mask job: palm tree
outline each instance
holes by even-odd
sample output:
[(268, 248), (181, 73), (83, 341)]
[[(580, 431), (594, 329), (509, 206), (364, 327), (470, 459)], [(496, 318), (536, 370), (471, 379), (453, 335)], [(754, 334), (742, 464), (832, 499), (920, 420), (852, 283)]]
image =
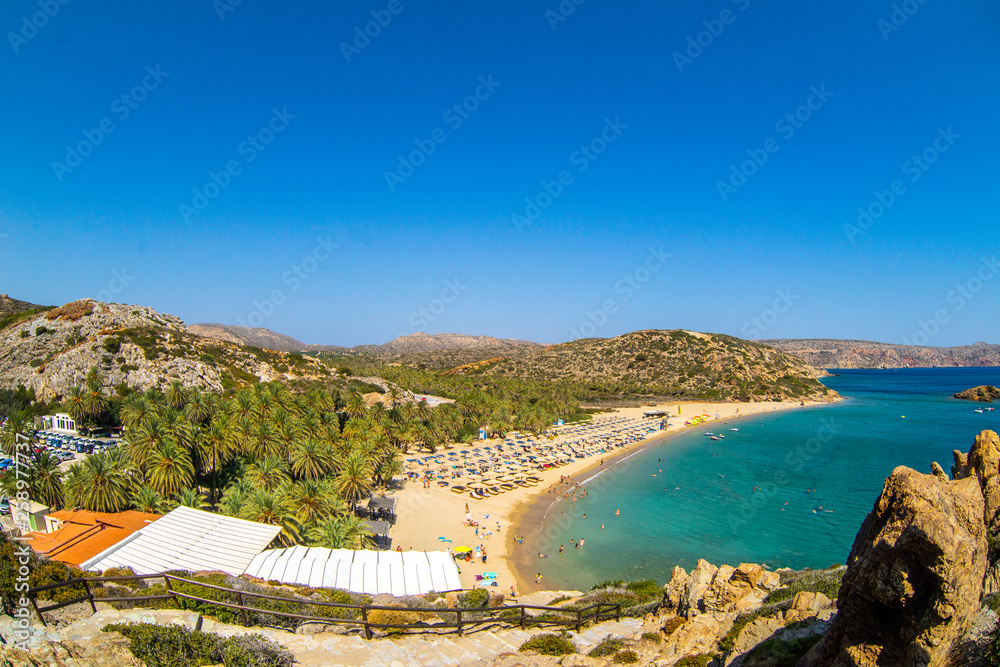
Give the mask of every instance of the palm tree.
[(202, 510), (207, 510), (209, 506), (207, 497), (199, 492), (196, 488), (185, 488), (176, 495), (175, 501), (177, 506), (182, 506)]
[(60, 507), (63, 503), (63, 492), (62, 485), (63, 473), (57, 468), (61, 462), (47, 452), (42, 452), (34, 455), (28, 477), (29, 492), (32, 498), (52, 508)]
[(369, 527), (358, 518), (352, 515), (346, 515), (339, 517), (326, 519), (306, 534), (310, 544), (333, 549), (369, 549), (374, 547), (373, 534)]
[(372, 489), (372, 471), (368, 457), (361, 451), (354, 451), (343, 460), (339, 474), (335, 482), (335, 487), (337, 491), (344, 500), (350, 503), (352, 507), (356, 506), (361, 499), (369, 496)]
[(211, 469), (211, 491), (210, 496), (213, 503), (217, 501), (217, 474), (218, 468), (231, 458), (235, 451), (235, 445), (228, 430), (228, 422), (223, 418), (214, 418), (208, 428), (198, 434), (195, 449), (198, 459), (202, 465), (207, 466)]
[(119, 460), (104, 453), (89, 456), (81, 463), (74, 464), (67, 473), (63, 486), (67, 506), (73, 506), (92, 511), (113, 513), (124, 510), (129, 505), (130, 491), (130, 481)]
[(147, 463), (149, 484), (160, 493), (165, 496), (174, 496), (193, 483), (193, 466), (188, 452), (173, 439), (167, 438), (148, 454)]
[(31, 423), (30, 417), (25, 411), (14, 410), (9, 414), (7, 423), (0, 430), (0, 447), (6, 455), (13, 457), (19, 440), (18, 436), (26, 437), (24, 434)]
[(346, 509), (346, 505), (333, 489), (332, 484), (327, 480), (303, 480), (289, 485), (285, 489), (285, 494), (299, 524), (303, 526), (311, 525), (322, 519), (342, 514)]
[(154, 489), (146, 484), (138, 488), (132, 495), (131, 502), (132, 506), (136, 511), (153, 514), (165, 514), (168, 510), (168, 504), (162, 496)]
[(352, 418), (361, 418), (366, 414), (367, 410), (363, 397), (356, 391), (352, 391), (349, 395), (346, 402), (345, 409), (346, 414)]
[(243, 511), (246, 504), (247, 499), (253, 490), (252, 484), (241, 478), (228, 486), (223, 493), (219, 507), (220, 513), (227, 516), (239, 517)]
[(256, 461), (247, 468), (245, 479), (256, 488), (270, 493), (290, 482), (290, 476), (288, 472), (288, 465), (285, 459), (277, 457), (267, 457)]
[(391, 482), (392, 478), (402, 472), (402, 464), (397, 450), (391, 450), (380, 457), (374, 467), (373, 474), (376, 482), (380, 487), (384, 488), (388, 487)]
[(108, 400), (104, 395), (102, 389), (102, 380), (100, 374), (94, 368), (88, 375), (84, 394), (82, 398), (82, 402), (86, 416), (91, 418), (97, 420), (106, 413), (110, 405)]
[(257, 458), (282, 456), (287, 457), (288, 453), (284, 444), (279, 438), (277, 431), (269, 421), (261, 420), (252, 426), (248, 446), (249, 453)]
[(171, 380), (165, 392), (165, 397), (168, 405), (175, 410), (180, 410), (185, 407), (187, 400), (187, 392), (180, 380)]
[(195, 424), (202, 424), (210, 419), (214, 410), (210, 395), (203, 393), (196, 387), (191, 390), (187, 404), (184, 409), (184, 414), (189, 421)]
[(318, 479), (333, 469), (334, 457), (329, 446), (322, 442), (312, 438), (308, 438), (293, 445), (290, 457), (291, 468), (294, 475), (299, 478)]
[(85, 405), (85, 392), (78, 386), (74, 386), (70, 388), (66, 403), (66, 408), (67, 412), (74, 421), (81, 424), (87, 415)]
[(277, 539), (283, 546), (290, 546), (296, 543), (299, 537), (299, 527), (294, 517), (294, 511), (288, 501), (283, 495), (270, 493), (262, 489), (258, 489), (251, 493), (247, 499), (241, 517), (245, 519), (274, 526), (280, 526), (282, 530)]
[(154, 409), (153, 405), (149, 399), (144, 395), (139, 393), (133, 393), (128, 396), (122, 401), (120, 409), (120, 417), (129, 434), (134, 431), (153, 413)]

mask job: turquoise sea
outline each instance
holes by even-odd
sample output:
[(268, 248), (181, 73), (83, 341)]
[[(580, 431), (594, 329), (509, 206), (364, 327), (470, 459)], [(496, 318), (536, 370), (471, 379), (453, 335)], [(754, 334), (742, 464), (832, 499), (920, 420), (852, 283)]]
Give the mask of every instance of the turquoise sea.
[[(523, 547), (549, 556), (536, 559), (547, 588), (586, 588), (598, 581), (615, 578), (668, 580), (675, 564), (690, 570), (700, 557), (715, 564), (764, 563), (770, 567), (821, 568), (846, 561), (858, 529), (881, 491), (884, 479), (896, 466), (905, 465), (926, 473), (935, 459), (949, 472), (954, 448), (965, 452), (983, 429), (1000, 430), (1000, 411), (973, 413), (979, 404), (950, 398), (956, 392), (982, 384), (1000, 385), (999, 368), (955, 369), (845, 370), (823, 381), (847, 400), (831, 406), (808, 408), (707, 426), (653, 445), (583, 484), (589, 495), (574, 503), (561, 499), (549, 509), (539, 531)], [(703, 432), (725, 433), (726, 440), (712, 442)], [(584, 548), (572, 545), (584, 538)]]

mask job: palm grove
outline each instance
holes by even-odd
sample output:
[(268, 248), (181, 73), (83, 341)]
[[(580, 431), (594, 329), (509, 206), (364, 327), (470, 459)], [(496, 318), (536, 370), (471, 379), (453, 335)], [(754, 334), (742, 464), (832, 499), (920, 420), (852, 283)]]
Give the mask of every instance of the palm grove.
[[(512, 427), (537, 433), (552, 417), (539, 406), (527, 402), (518, 407), (509, 399), (473, 391), (448, 404), (431, 409), (425, 403), (401, 402), (402, 392), (394, 387), (387, 393), (388, 406), (378, 401), (369, 408), (359, 392), (316, 389), (294, 394), (281, 383), (256, 383), (224, 396), (185, 387), (176, 379), (165, 388), (106, 396), (101, 375), (94, 368), (83, 385), (70, 389), (64, 407), (78, 424), (118, 422), (125, 427), (127, 443), (77, 462), (64, 472), (58, 470), (59, 460), (43, 451), (34, 455), (26, 473), (30, 497), (51, 507), (69, 506), (103, 513), (131, 509), (159, 514), (182, 505), (281, 527), (278, 539), (283, 545), (304, 544), (334, 548), (363, 548), (371, 546), (371, 533), (353, 510), (377, 488), (386, 488), (402, 468), (401, 455), (416, 445), (430, 450), (463, 437), (483, 425), (496, 433)], [(31, 420), (26, 412), (13, 412), (0, 433), (0, 445), (10, 454), (17, 434), (27, 432)], [(12, 470), (0, 477), (0, 491), (13, 498), (18, 483)]]

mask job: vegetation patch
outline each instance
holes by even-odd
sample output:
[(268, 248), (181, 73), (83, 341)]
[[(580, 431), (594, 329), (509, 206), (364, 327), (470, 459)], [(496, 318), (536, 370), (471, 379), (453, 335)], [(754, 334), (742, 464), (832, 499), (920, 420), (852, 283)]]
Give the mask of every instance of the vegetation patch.
[(775, 603), (793, 599), (800, 592), (821, 592), (833, 601), (837, 600), (843, 576), (846, 570), (842, 565), (837, 567), (825, 570), (804, 570), (792, 572), (780, 572), (780, 579), (781, 587), (770, 593), (765, 600), (765, 604)]
[(616, 664), (634, 664), (639, 662), (638, 654), (633, 650), (623, 650), (615, 654), (612, 661)]
[(559, 635), (551, 634), (541, 634), (527, 641), (520, 647), (519, 651), (523, 652), (528, 651), (534, 651), (542, 655), (559, 656), (571, 654), (576, 652), (575, 648), (572, 642), (568, 639)]
[(787, 641), (783, 641), (777, 637), (766, 640), (755, 647), (746, 655), (742, 664), (746, 667), (794, 667), (805, 654), (821, 639), (822, 635), (816, 634)]
[(587, 654), (590, 657), (605, 657), (613, 655), (623, 648), (624, 642), (619, 639), (614, 639), (609, 636), (604, 639)]
[(103, 627), (104, 632), (117, 632), (129, 639), (129, 648), (133, 655), (150, 667), (182, 667), (223, 664), (227, 667), (292, 667), (294, 660), (292, 654), (277, 644), (257, 635), (239, 635), (225, 638), (175, 625), (160, 626), (151, 624), (114, 624)]
[(710, 654), (701, 654), (693, 656), (687, 656), (683, 658), (675, 664), (675, 667), (706, 667), (711, 663), (714, 658), (714, 656)]
[(664, 634), (668, 637), (686, 623), (686, 619), (680, 616), (676, 616), (668, 620), (664, 625), (663, 630)]

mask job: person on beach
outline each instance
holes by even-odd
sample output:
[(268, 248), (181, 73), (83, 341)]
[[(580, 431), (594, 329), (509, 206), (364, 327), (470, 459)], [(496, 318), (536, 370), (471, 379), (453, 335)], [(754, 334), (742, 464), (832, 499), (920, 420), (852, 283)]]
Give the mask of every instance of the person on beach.
[(540, 572), (536, 574), (536, 578), (535, 582), (537, 586), (538, 583), (539, 585), (542, 578), (542, 576)]
[(510, 591), (510, 595), (511, 599), (516, 599), (517, 595), (515, 589), (513, 585), (511, 585)]
[(582, 547), (583, 547), (585, 542), (584, 538), (581, 538), (580, 543), (579, 541), (579, 546)]
[(564, 549), (563, 545), (560, 545), (559, 549), (559, 553), (563, 555)]

